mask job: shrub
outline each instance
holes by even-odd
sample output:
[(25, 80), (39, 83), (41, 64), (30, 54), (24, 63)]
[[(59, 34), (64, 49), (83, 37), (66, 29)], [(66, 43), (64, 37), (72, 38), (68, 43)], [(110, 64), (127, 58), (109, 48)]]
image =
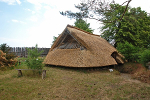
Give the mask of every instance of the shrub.
[(130, 62), (131, 61), (136, 61), (140, 58), (138, 58), (139, 56), (139, 52), (138, 54), (139, 48), (134, 46), (131, 44), (127, 42), (124, 43), (119, 43), (117, 47), (117, 50), (124, 56), (126, 60)]
[(146, 63), (150, 62), (150, 50), (147, 49), (142, 52), (144, 53), (141, 53), (140, 59), (142, 64), (147, 68), (149, 67), (145, 65), (147, 64)]
[(36, 45), (34, 49), (27, 49), (28, 51), (28, 56), (26, 60), (26, 63), (29, 69), (38, 69), (42, 70), (44, 65), (43, 65), (42, 61), (43, 63), (43, 59), (39, 57), (43, 51), (39, 52), (38, 51), (38, 46)]

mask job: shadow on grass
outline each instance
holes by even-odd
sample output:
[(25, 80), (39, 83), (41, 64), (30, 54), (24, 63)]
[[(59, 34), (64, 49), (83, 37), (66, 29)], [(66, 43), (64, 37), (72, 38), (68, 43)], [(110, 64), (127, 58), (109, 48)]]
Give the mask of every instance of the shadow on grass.
[(109, 66), (95, 67), (72, 67), (60, 66), (50, 65), (46, 65), (44, 66), (49, 67), (63, 70), (73, 71), (85, 73), (90, 73), (98, 71), (103, 72), (109, 72), (107, 71), (111, 68), (114, 68), (114, 66)]

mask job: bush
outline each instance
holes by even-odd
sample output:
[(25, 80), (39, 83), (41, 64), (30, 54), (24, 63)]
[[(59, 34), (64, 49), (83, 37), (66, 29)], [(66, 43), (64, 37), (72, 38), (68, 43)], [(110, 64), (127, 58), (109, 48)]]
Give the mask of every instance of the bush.
[(147, 68), (149, 67), (145, 65), (147, 64), (146, 63), (150, 62), (150, 50), (146, 49), (146, 51), (145, 49), (143, 53), (141, 53), (140, 59), (142, 64)]
[(42, 61), (43, 63), (43, 59), (39, 57), (43, 51), (39, 52), (38, 51), (38, 47), (36, 44), (35, 49), (30, 50), (32, 49), (27, 49), (28, 51), (28, 56), (26, 60), (26, 63), (29, 69), (38, 69), (42, 70), (44, 65), (43, 65)]
[(123, 43), (119, 43), (117, 47), (117, 50), (124, 56), (127, 61), (131, 62), (132, 61), (133, 62), (138, 61), (139, 57), (139, 53), (137, 52), (139, 52), (139, 48), (134, 46), (131, 44), (127, 42)]
[(29, 69), (43, 69), (43, 62), (42, 64), (43, 60), (44, 59), (38, 58), (27, 58), (26, 62)]

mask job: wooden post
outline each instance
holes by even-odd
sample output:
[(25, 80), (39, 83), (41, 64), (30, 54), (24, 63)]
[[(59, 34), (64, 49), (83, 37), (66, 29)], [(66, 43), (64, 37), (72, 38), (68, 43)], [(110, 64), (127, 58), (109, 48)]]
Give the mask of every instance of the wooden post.
[(42, 74), (42, 78), (43, 80), (46, 76), (46, 70), (43, 70)]
[(22, 71), (20, 70), (18, 70), (18, 77), (22, 76)]

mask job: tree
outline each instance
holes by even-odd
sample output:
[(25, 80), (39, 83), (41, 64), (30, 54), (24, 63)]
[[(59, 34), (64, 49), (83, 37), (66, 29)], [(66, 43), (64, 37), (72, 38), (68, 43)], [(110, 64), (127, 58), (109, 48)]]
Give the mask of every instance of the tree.
[(76, 22), (74, 23), (75, 27), (77, 27), (81, 29), (86, 31), (87, 32), (93, 33), (94, 30), (90, 28), (90, 23), (88, 23), (85, 21), (81, 19), (76, 19)]
[(27, 60), (26, 58), (26, 63), (29, 69), (41, 69), (39, 70), (43, 69), (43, 62), (42, 64), (43, 60), (44, 59), (40, 58), (39, 57), (43, 51), (40, 51), (39, 53), (38, 48), (38, 47), (37, 43), (34, 49), (27, 49), (28, 53)]
[[(123, 17), (125, 13), (126, 12), (129, 5), (129, 3), (133, 0), (129, 0), (122, 3), (124, 4), (118, 6), (112, 9), (113, 8), (109, 6), (111, 5), (115, 5), (115, 1), (113, 0), (111, 1), (113, 2), (108, 2), (104, 0), (84, 0), (86, 1), (82, 1), (80, 4), (76, 5), (75, 4), (75, 8), (79, 9), (79, 12), (65, 11), (64, 13), (63, 11), (59, 13), (61, 14), (68, 17), (69, 18), (81, 19), (85, 18), (92, 19), (106, 23), (111, 23), (117, 20), (122, 20)], [(114, 11), (119, 8), (121, 8), (119, 7), (125, 4), (126, 3), (127, 3), (123, 12), (121, 15), (122, 16), (118, 19), (111, 19), (113, 18), (109, 19), (104, 17), (106, 17), (105, 14), (108, 13), (106, 14), (110, 13), (109, 16), (110, 17), (112, 16), (115, 17), (115, 15)]]
[[(126, 41), (130, 43), (135, 46), (142, 47), (143, 47), (147, 48), (150, 42), (150, 17), (148, 17), (146, 12), (141, 10), (141, 8), (139, 7), (135, 8), (129, 8), (128, 12), (125, 13), (124, 17), (121, 22), (118, 22), (120, 23), (115, 25), (117, 26), (114, 26), (110, 25), (112, 26), (108, 26), (112, 28), (108, 30), (107, 24), (104, 25), (106, 25), (105, 28), (105, 31), (103, 27), (104, 33), (100, 36), (104, 37), (108, 37), (105, 35), (107, 31), (111, 37), (112, 36), (115, 41), (115, 46), (117, 46), (117, 43), (125, 43)], [(108, 31), (113, 30), (111, 29), (114, 29), (115, 33), (112, 33), (114, 34), (108, 32)]]
[(4, 43), (0, 45), (0, 51), (1, 49), (4, 53), (8, 53), (10, 51), (10, 47), (5, 43)]
[[(125, 7), (127, 6), (121, 6), (118, 4), (111, 4), (110, 7), (110, 9), (116, 9), (112, 12), (108, 12), (104, 13), (104, 16), (106, 20), (114, 20), (110, 23), (103, 23), (103, 27), (102, 25), (101, 30), (102, 32), (101, 37), (105, 39), (109, 42), (114, 44), (115, 48), (116, 46), (116, 41), (115, 37), (119, 30), (117, 29), (119, 29), (121, 24), (121, 20), (117, 20), (120, 19), (122, 17), (122, 13), (123, 14), (125, 9), (129, 10), (127, 9), (130, 9)], [(114, 16), (111, 16), (112, 15)]]
[(0, 50), (2, 50), (5, 54), (6, 52), (6, 59), (8, 60), (15, 59), (13, 58), (17, 57), (14, 52), (8, 52), (12, 49), (5, 43), (4, 43), (0, 45)]

